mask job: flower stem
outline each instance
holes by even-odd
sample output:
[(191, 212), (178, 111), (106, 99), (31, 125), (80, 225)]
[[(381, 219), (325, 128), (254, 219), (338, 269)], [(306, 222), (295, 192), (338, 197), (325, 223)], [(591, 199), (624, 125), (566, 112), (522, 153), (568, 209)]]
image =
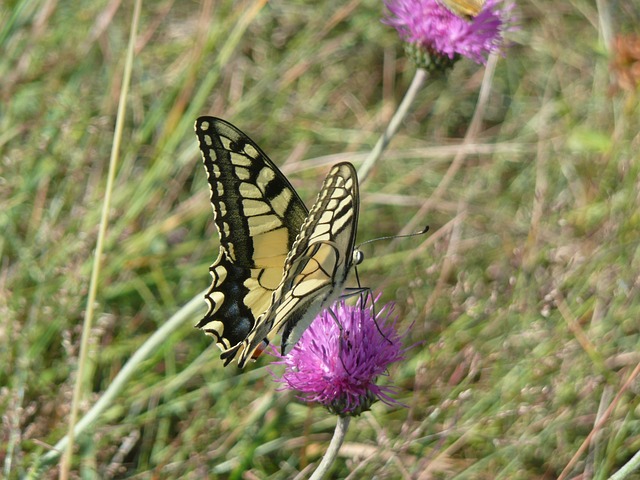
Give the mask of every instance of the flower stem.
[[(120, 371), (100, 398), (86, 414), (75, 424), (73, 433), (76, 437), (93, 424), (108, 407), (112, 405), (117, 396), (123, 389), (128, 381), (138, 370), (142, 362), (159, 349), (166, 339), (197, 312), (202, 303), (202, 293), (190, 301), (177, 312), (154, 333), (147, 340), (132, 356)], [(37, 468), (41, 468), (55, 461), (63, 450), (68, 447), (70, 439), (69, 434), (60, 440), (50, 451), (39, 460)]]
[(312, 475), (309, 480), (320, 480), (327, 474), (330, 468), (337, 457), (338, 452), (343, 442), (347, 432), (351, 418), (350, 416), (337, 416), (338, 420), (334, 434), (326, 453), (323, 458), (318, 467)]
[(631, 458), (632, 459), (620, 469), (616, 473), (609, 477), (609, 480), (622, 480), (628, 477), (631, 473), (640, 468), (640, 450)]
[(428, 74), (426, 70), (422, 68), (418, 68), (406, 93), (403, 99), (384, 132), (378, 140), (376, 144), (361, 166), (358, 172), (359, 181), (362, 182), (366, 179), (374, 165), (379, 159), (392, 138), (397, 131), (401, 123), (409, 112), (409, 108), (413, 102), (422, 86), (426, 80)]

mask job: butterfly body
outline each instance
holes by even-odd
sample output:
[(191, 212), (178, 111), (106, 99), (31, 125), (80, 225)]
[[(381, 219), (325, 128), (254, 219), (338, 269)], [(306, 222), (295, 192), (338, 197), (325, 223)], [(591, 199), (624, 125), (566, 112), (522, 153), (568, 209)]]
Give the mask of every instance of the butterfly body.
[(333, 167), (324, 182), (316, 202), (309, 211), (286, 178), (260, 148), (247, 136), (228, 122), (212, 117), (200, 117), (195, 127), (208, 177), (216, 226), (220, 235), (219, 257), (210, 268), (213, 282), (205, 297), (210, 309), (197, 326), (214, 336), (226, 365), (238, 355), (238, 365), (242, 367), (250, 357), (255, 358), (273, 338), (278, 331), (282, 332), (282, 353), (287, 353), (318, 313), (340, 295), (354, 260), (355, 242), (359, 202), (357, 176), (352, 164), (344, 162)]

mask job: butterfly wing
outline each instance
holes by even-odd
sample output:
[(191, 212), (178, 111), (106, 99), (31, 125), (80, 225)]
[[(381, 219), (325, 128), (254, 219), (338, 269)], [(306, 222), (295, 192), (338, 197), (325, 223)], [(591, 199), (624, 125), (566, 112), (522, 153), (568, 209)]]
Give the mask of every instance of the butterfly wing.
[(344, 162), (334, 166), (327, 176), (316, 201), (309, 213), (285, 261), (283, 280), (275, 291), (269, 308), (258, 320), (254, 329), (245, 340), (245, 347), (238, 361), (240, 367), (264, 340), (270, 341), (277, 331), (282, 331), (282, 353), (287, 354), (319, 312), (330, 305), (342, 293), (345, 281), (353, 263), (359, 206), (359, 197), (357, 175), (351, 163)]
[(196, 120), (195, 129), (208, 178), (215, 221), (220, 237), (219, 257), (211, 266), (212, 284), (205, 296), (209, 311), (196, 326), (214, 337), (226, 366), (239, 351), (246, 357), (250, 352), (241, 352), (247, 337), (256, 327), (256, 319), (270, 308), (273, 293), (282, 282), (286, 258), (307, 215), (306, 207), (286, 178), (262, 150), (248, 136), (226, 121), (212, 117), (201, 117)]
[(443, 6), (453, 13), (461, 18), (470, 20), (479, 15), (487, 0), (440, 0)]

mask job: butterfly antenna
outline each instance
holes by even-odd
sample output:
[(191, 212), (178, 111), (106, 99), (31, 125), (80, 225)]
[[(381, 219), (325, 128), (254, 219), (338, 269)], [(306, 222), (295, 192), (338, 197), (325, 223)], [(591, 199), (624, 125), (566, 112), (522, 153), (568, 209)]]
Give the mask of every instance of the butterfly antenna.
[(376, 238), (365, 241), (356, 246), (356, 249), (358, 249), (362, 246), (376, 241), (400, 238), (404, 238), (421, 235), (426, 233), (429, 231), (429, 227), (427, 224), (422, 230), (408, 234), (398, 235), (393, 235), (381, 237)]
[[(362, 246), (376, 241), (383, 240), (416, 236), (424, 234), (429, 231), (429, 226), (427, 225), (420, 231), (408, 234), (400, 235), (395, 235), (380, 237), (368, 240), (358, 245), (354, 248), (354, 258), (353, 262), (354, 270), (358, 287), (353, 289), (347, 289), (352, 291), (341, 296), (345, 298), (356, 294), (360, 294), (360, 308), (362, 309), (366, 308), (366, 303), (367, 297), (371, 297), (372, 310), (374, 322), (379, 333), (392, 345), (392, 341), (382, 332), (377, 322), (377, 313), (375, 307), (375, 303), (372, 290), (368, 287), (362, 287), (360, 281), (357, 266), (359, 264), (363, 261), (364, 255), (360, 249)], [(362, 295), (366, 292), (366, 295)]]

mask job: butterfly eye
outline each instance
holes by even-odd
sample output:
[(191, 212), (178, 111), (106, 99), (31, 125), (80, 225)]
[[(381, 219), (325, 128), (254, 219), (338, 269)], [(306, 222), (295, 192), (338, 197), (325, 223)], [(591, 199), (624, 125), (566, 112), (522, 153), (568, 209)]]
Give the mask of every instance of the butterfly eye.
[(363, 252), (357, 249), (353, 249), (352, 261), (353, 265), (358, 265), (362, 263), (364, 259), (364, 255)]

